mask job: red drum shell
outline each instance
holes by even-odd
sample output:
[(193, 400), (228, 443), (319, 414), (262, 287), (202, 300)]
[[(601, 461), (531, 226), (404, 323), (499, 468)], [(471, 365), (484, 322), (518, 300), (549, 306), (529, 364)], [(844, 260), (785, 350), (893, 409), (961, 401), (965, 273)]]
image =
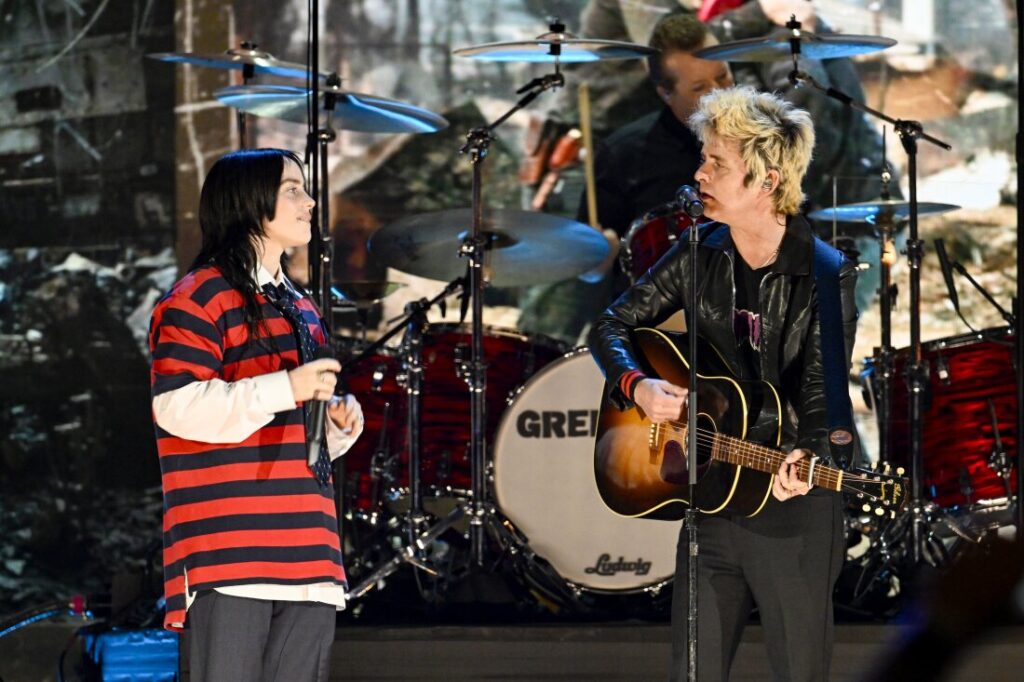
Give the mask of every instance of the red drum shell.
[(653, 266), (675, 243), (683, 232), (693, 224), (693, 220), (672, 202), (655, 208), (633, 221), (627, 234), (623, 239), (620, 257), (623, 270), (629, 277), (631, 282), (635, 282)]
[[(468, 386), (457, 368), (464, 364), (467, 372), (471, 351), (470, 325), (432, 324), (425, 331), (422, 350), (423, 378), (421, 433), (421, 484), (436, 491), (465, 491), (471, 488), (469, 453), (470, 429), (470, 400)], [(386, 452), (398, 454), (395, 486), (405, 487), (409, 485), (406, 428), (406, 391), (396, 382), (402, 363), (394, 353), (373, 356), (346, 371), (346, 387), (363, 405), (365, 432), (346, 456), (346, 477), (356, 490), (354, 504), (357, 509), (369, 509), (375, 505), (370, 467), (373, 454), (380, 446), (382, 433), (386, 430)], [(483, 341), (487, 370), (485, 435), (490, 446), (511, 394), (537, 371), (563, 355), (564, 345), (553, 339), (539, 335), (527, 335), (505, 329), (485, 327)], [(382, 418), (388, 403), (392, 405), (386, 426)], [(387, 376), (374, 382), (374, 371)]]
[[(1007, 329), (992, 329), (979, 333), (941, 339), (922, 344), (922, 357), (927, 367), (928, 396), (923, 413), (922, 449), (923, 467), (923, 495), (943, 507), (953, 507), (1006, 497), (1006, 489), (1001, 478), (987, 464), (995, 443), (989, 400), (994, 408), (1001, 442), (1011, 461), (1015, 461), (1017, 448), (1016, 419), (1016, 383), (1013, 359), (1013, 333)], [(909, 402), (905, 371), (911, 353), (908, 347), (895, 352), (891, 397), (891, 462), (910, 471)], [(871, 375), (877, 365), (877, 357), (866, 362), (866, 372)], [(1016, 491), (1015, 472), (1011, 478), (1012, 490)]]

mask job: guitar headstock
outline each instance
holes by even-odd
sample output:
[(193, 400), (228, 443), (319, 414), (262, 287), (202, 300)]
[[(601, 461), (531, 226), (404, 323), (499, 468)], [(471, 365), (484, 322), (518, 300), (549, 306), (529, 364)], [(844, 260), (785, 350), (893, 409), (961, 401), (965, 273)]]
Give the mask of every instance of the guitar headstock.
[(862, 508), (864, 512), (882, 516), (889, 515), (892, 519), (902, 509), (909, 491), (908, 480), (903, 477), (904, 469), (900, 466), (894, 471), (888, 463), (874, 465), (871, 469), (858, 468), (850, 470), (842, 478), (842, 489), (863, 502)]

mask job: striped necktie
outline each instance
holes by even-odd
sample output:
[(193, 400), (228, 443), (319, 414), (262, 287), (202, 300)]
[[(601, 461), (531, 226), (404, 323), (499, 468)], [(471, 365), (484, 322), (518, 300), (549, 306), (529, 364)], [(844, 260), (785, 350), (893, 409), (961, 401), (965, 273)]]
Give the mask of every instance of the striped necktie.
[[(263, 285), (263, 290), (271, 304), (289, 321), (297, 338), (301, 364), (314, 360), (319, 345), (310, 332), (307, 324), (304, 320), (291, 291), (285, 284), (276, 285), (270, 283)], [(326, 436), (321, 441), (320, 454), (312, 469), (320, 486), (326, 486), (330, 480), (331, 470), (331, 465), (326, 443)], [(311, 409), (314, 401), (308, 400), (304, 402), (304, 417), (307, 430), (311, 422)]]

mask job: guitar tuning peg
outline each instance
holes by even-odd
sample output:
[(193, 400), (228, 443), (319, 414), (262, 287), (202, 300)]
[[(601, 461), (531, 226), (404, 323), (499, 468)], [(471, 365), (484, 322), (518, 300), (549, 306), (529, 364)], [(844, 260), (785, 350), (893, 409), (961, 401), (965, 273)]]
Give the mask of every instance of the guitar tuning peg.
[(895, 519), (896, 515), (896, 514), (895, 510), (891, 510), (890, 513), (890, 518)]
[(870, 513), (871, 509), (872, 509), (870, 504), (865, 504), (862, 506), (862, 510), (866, 513)]
[(878, 516), (883, 516), (885, 512), (884, 508), (879, 507), (875, 509), (875, 514)]
[(862, 493), (857, 493), (856, 497), (858, 498), (856, 499), (862, 499), (864, 498), (864, 494)]
[(884, 466), (883, 473), (885, 474), (889, 474), (891, 470), (890, 464), (887, 462)]
[(897, 475), (904, 476), (905, 472), (906, 471), (904, 467), (898, 467), (896, 470)]

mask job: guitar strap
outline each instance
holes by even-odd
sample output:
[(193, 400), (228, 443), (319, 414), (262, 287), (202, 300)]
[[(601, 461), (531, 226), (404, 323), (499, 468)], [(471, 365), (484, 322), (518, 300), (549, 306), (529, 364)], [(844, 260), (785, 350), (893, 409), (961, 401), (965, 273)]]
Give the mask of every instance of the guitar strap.
[(840, 269), (845, 260), (843, 254), (820, 239), (814, 237), (814, 273), (818, 295), (820, 336), (826, 398), (830, 448), (834, 461), (844, 469), (852, 459), (852, 407), (849, 397), (847, 369), (847, 354), (845, 348), (839, 278)]

